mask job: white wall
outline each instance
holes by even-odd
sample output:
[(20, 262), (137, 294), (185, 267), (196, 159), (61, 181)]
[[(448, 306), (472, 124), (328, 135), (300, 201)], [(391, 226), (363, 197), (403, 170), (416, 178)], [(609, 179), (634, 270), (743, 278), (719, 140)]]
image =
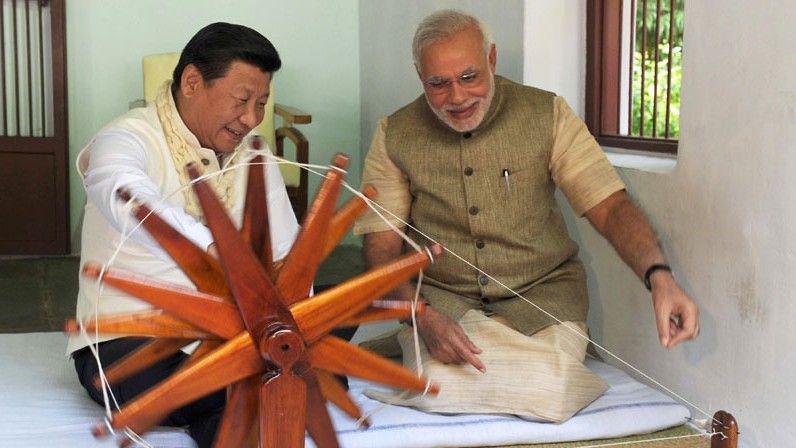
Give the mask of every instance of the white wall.
[[(234, 2), (219, 2), (215, 0), (168, 1), (152, 0), (81, 0), (66, 2), (67, 65), (68, 70), (70, 161), (102, 126), (128, 109), (128, 102), (143, 97), (141, 59), (146, 54), (179, 51), (200, 28), (212, 22), (225, 21), (250, 26), (269, 38), (279, 51), (283, 64), (274, 81), (277, 102), (297, 107), (312, 115), (312, 124), (296, 126), (310, 139), (310, 163), (328, 164), (335, 152), (344, 152), (353, 155), (348, 178), (359, 184), (359, 128), (360, 124), (358, 6), (357, 0), (305, 0), (287, 3), (279, 0), (238, 0)], [(76, 242), (85, 196), (78, 176), (72, 173), (70, 177), (71, 228)], [(321, 180), (318, 176), (309, 174), (311, 198)]]
[(422, 93), (421, 86), (414, 68), (412, 59), (411, 44), (416, 27), (423, 18), (434, 11), (445, 8), (454, 8), (474, 14), (489, 26), (497, 49), (497, 73), (518, 82), (522, 82), (523, 47), (523, 0), (468, 0), (464, 1), (442, 0), (409, 0), (397, 2), (392, 0), (360, 0), (360, 72), (362, 157), (366, 154), (378, 120), (413, 100)]
[[(590, 276), (591, 322), (596, 337), (613, 351), (709, 412), (725, 408), (740, 420), (742, 447), (792, 447), (794, 438), (786, 417), (796, 398), (796, 388), (790, 383), (796, 371), (796, 334), (791, 330), (796, 316), (796, 303), (791, 296), (796, 286), (796, 234), (791, 226), (796, 220), (796, 89), (795, 82), (796, 10), (791, 2), (767, 2), (765, 8), (757, 1), (734, 2), (732, 8), (718, 8), (715, 1), (686, 2), (680, 151), (676, 168), (668, 175), (621, 169), (629, 190), (653, 220), (679, 280), (701, 307), (701, 334), (698, 340), (668, 352), (658, 346), (648, 292), (585, 221), (568, 216)], [(562, 2), (526, 0), (527, 17), (525, 43), (543, 43), (582, 48), (582, 42), (573, 43), (571, 29), (584, 24), (584, 8), (571, 5), (559, 32), (541, 15), (552, 14), (552, 22), (564, 16)], [(547, 53), (533, 49), (526, 54), (526, 82), (582, 98), (584, 82), (581, 70), (556, 74), (527, 68), (555, 65), (542, 58)], [(563, 60), (566, 67), (582, 67), (586, 51), (579, 50), (579, 61)]]
[(586, 8), (584, 1), (525, 0), (524, 27), (526, 31), (523, 38), (524, 48), (524, 64), (523, 79), (526, 84), (552, 91), (565, 98), (574, 111), (580, 114), (584, 113), (585, 59), (586, 46), (585, 27)]

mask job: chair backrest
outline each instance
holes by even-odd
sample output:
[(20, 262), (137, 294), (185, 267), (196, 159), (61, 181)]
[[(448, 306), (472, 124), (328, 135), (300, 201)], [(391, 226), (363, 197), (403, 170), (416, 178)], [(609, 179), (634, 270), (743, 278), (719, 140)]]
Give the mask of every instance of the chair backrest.
[[(144, 56), (142, 61), (144, 98), (147, 103), (153, 102), (159, 88), (165, 80), (170, 79), (179, 59), (180, 53), (163, 53)], [(273, 151), (275, 151), (274, 100), (274, 87), (272, 83), (271, 88), (271, 94), (265, 108), (266, 109), (263, 121), (254, 130), (263, 137)]]

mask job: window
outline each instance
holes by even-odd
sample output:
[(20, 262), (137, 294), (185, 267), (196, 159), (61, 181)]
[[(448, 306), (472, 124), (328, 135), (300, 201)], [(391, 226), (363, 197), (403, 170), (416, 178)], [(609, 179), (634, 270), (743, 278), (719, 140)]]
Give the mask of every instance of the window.
[(587, 13), (587, 52), (586, 123), (602, 145), (621, 148), (676, 154), (679, 134), (680, 86), (682, 69), (683, 15), (683, 0), (588, 0)]

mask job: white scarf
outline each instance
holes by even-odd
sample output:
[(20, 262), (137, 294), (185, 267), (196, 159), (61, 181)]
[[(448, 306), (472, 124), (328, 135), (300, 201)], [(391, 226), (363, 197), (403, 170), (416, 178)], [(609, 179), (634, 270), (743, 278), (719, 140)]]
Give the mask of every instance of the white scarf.
[[(171, 92), (172, 80), (167, 80), (159, 89), (155, 102), (157, 112), (174, 165), (178, 172), (180, 183), (185, 186), (190, 184), (191, 180), (185, 168), (187, 164), (194, 162), (199, 169), (200, 173), (204, 174), (203, 164), (196, 147), (189, 144), (177, 130), (176, 120), (180, 120)], [(211, 177), (206, 180), (228, 210), (232, 209), (236, 200), (234, 189), (236, 174), (238, 170), (233, 169), (216, 176)], [(186, 212), (205, 223), (204, 216), (197, 197), (192, 188), (187, 188), (183, 191)], [(231, 155), (228, 165), (234, 164), (243, 152), (240, 145)]]

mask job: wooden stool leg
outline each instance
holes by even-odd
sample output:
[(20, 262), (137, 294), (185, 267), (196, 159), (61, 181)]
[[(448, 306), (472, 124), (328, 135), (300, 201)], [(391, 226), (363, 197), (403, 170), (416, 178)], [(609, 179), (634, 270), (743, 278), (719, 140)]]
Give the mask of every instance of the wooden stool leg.
[(719, 411), (714, 414), (712, 426), (713, 432), (718, 434), (713, 435), (711, 439), (711, 448), (738, 448), (738, 426), (734, 417), (730, 414), (724, 411)]

